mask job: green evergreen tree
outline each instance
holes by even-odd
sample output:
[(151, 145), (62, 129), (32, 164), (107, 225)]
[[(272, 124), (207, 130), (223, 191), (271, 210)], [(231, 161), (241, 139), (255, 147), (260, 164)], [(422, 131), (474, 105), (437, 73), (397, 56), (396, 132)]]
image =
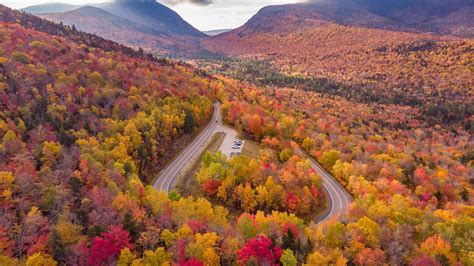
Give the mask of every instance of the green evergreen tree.
[(131, 237), (133, 242), (134, 242), (138, 239), (139, 233), (139, 231), (135, 221), (130, 213), (126, 212), (123, 219), (123, 223), (124, 229), (128, 231)]
[(66, 253), (65, 248), (62, 242), (56, 229), (51, 230), (50, 244), (52, 251), (52, 255), (55, 260), (61, 265), (65, 264), (66, 260)]
[(196, 125), (196, 121), (194, 116), (192, 112), (189, 110), (185, 110), (186, 116), (185, 115), (184, 131), (186, 134), (190, 134), (193, 132)]
[(282, 248), (285, 249), (290, 249), (295, 250), (295, 238), (294, 234), (292, 230), (288, 228), (288, 229), (284, 236), (283, 235), (282, 244)]

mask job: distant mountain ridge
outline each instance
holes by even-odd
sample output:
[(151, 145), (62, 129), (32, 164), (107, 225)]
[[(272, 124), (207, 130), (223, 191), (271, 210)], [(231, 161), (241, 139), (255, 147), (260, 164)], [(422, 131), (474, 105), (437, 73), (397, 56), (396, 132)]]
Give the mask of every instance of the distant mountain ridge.
[(367, 26), (371, 25), (380, 28), (389, 28), (400, 25), (386, 18), (373, 13), (369, 11), (365, 8), (351, 1), (345, 0), (339, 0), (337, 1), (323, 1), (315, 3), (308, 3), (292, 4), (269, 6), (263, 8), (246, 23), (240, 28), (233, 30), (233, 32), (241, 32), (245, 30), (255, 32), (273, 32), (292, 31), (296, 28), (318, 25), (322, 23), (331, 22), (348, 25), (361, 26)]
[(182, 18), (173, 10), (155, 1), (134, 2), (120, 1), (115, 2), (100, 4), (99, 7), (113, 14), (144, 25), (164, 33), (171, 35), (175, 35), (199, 37), (204, 37), (207, 35), (196, 29)]
[[(467, 102), (467, 99), (474, 99), (472, 52), (474, 48), (472, 17), (470, 1), (454, 1), (458, 4), (444, 10), (445, 3), (440, 2), (438, 7), (430, 7), (421, 13), (424, 3), (439, 3), (435, 0), (415, 1), (416, 5), (395, 5), (382, 6), (374, 5), (375, 1), (361, 0), (336, 0), (264, 7), (244, 25), (231, 31), (208, 38), (203, 41), (205, 48), (214, 53), (230, 56), (261, 59), (268, 61), (277, 70), (291, 76), (300, 76), (333, 80), (348, 86), (361, 87), (377, 93), (381, 99), (391, 98), (411, 105), (427, 95), (433, 101), (441, 101), (448, 99), (459, 102)], [(404, 13), (399, 15), (401, 9)]]
[(29, 13), (36, 14), (43, 14), (50, 13), (65, 12), (73, 10), (81, 7), (84, 5), (74, 5), (62, 3), (57, 2), (59, 3), (49, 3), (30, 6), (22, 9), (21, 10)]
[(253, 32), (291, 31), (296, 27), (307, 27), (316, 26), (322, 23), (335, 23), (350, 26), (359, 26), (371, 28), (416, 32), (428, 32), (443, 35), (451, 35), (462, 37), (473, 38), (474, 16), (474, 0), (452, 0), (448, 1), (432, 0), (390, 0), (386, 1), (370, 0), (322, 0), (313, 2), (294, 4), (268, 6), (263, 8), (240, 28), (234, 30), (233, 33), (241, 35)]
[(166, 48), (168, 47), (165, 43), (161, 42), (162, 37), (167, 35), (161, 32), (110, 13), (100, 8), (89, 6), (85, 6), (74, 10), (60, 13), (40, 14), (40, 16), (54, 22), (61, 22), (70, 26), (74, 25), (76, 29), (98, 35), (104, 38), (126, 44), (133, 47), (141, 47), (145, 45), (149, 46), (154, 52), (166, 54), (167, 52)]
[(383, 16), (394, 21), (402, 21), (414, 28), (426, 32), (432, 32), (437, 34), (473, 38), (474, 32), (472, 29), (474, 26), (474, 0), (387, 0), (383, 1), (373, 0), (353, 0), (366, 8), (375, 14)]
[(395, 14), (401, 12), (411, 12), (415, 9), (421, 16), (427, 16), (442, 15), (453, 11), (473, 4), (474, 2), (471, 0), (386, 0), (382, 1), (376, 0), (352, 0), (355, 2), (370, 9), (372, 12), (390, 17), (396, 17)]
[(165, 56), (193, 56), (200, 53), (214, 52), (222, 50), (216, 47), (225, 43), (229, 47), (238, 47), (240, 40), (260, 33), (289, 33), (306, 28), (313, 29), (335, 24), (353, 27), (443, 35), (450, 35), (465, 38), (474, 38), (474, 0), (451, 0), (447, 1), (435, 0), (389, 0), (385, 1), (367, 0), (317, 0), (305, 3), (269, 6), (263, 8), (245, 24), (239, 28), (232, 30), (214, 31), (203, 33), (192, 26), (171, 9), (153, 0), (134, 1), (120, 0), (92, 5), (101, 10), (89, 9), (90, 13), (84, 12), (83, 6), (78, 6), (56, 3), (34, 6), (22, 9), (27, 12), (38, 13), (45, 18), (75, 26), (79, 29), (97, 34), (129, 46), (144, 48)]
[[(78, 29), (88, 32), (134, 47), (141, 47), (165, 56), (186, 55), (200, 50), (200, 41), (207, 36), (182, 19), (176, 12), (165, 6), (155, 1), (116, 1), (86, 6), (74, 6), (57, 3), (34, 6), (23, 9), (23, 11), (35, 13), (44, 18), (57, 22), (62, 22), (70, 26), (74, 25)], [(68, 10), (63, 12), (57, 10)]]
[[(57, 22), (63, 22), (64, 24), (75, 25), (77, 29), (86, 31), (92, 27), (91, 23), (97, 23), (96, 26), (97, 30), (90, 30), (90, 33), (102, 35), (118, 30), (132, 30), (145, 33), (158, 35), (160, 32), (151, 28), (142, 25), (121, 17), (117, 16), (97, 7), (89, 6), (84, 6), (74, 10), (58, 13), (41, 14), (41, 16)], [(77, 17), (81, 17), (79, 22), (76, 26)], [(112, 25), (103, 24), (109, 21)], [(96, 20), (101, 19), (98, 24)], [(112, 28), (109, 27), (115, 27), (118, 29)]]
[(209, 36), (213, 36), (227, 32), (233, 30), (231, 29), (217, 29), (219, 30), (214, 30), (204, 31), (205, 34)]

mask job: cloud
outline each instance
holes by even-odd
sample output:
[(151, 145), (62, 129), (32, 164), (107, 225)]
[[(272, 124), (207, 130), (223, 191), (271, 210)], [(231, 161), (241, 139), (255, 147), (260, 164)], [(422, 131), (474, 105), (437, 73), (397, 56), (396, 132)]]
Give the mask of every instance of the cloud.
[(202, 5), (204, 6), (209, 5), (213, 3), (213, 0), (164, 0), (160, 2), (163, 2), (167, 4), (174, 5), (182, 3), (192, 3), (198, 5)]

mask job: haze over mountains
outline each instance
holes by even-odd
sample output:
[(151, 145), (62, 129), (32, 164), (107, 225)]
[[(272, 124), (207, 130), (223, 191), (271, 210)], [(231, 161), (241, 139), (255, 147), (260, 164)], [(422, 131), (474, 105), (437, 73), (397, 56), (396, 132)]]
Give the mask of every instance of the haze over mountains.
[(404, 24), (409, 28), (425, 32), (431, 32), (444, 35), (452, 35), (460, 37), (467, 37), (472, 38), (474, 35), (473, 29), (474, 23), (474, 1), (470, 0), (451, 0), (447, 1), (435, 0), (390, 0), (386, 1), (366, 0), (356, 0), (354, 1), (365, 7), (370, 11), (374, 13), (387, 18)]
[[(439, 35), (450, 35), (469, 38), (474, 37), (474, 17), (470, 14), (474, 13), (474, 5), (472, 0), (457, 0), (447, 1), (430, 0), (402, 1), (392, 0), (383, 2), (371, 0), (320, 0), (305, 3), (274, 6), (269, 6), (262, 9), (243, 26), (230, 32), (222, 31), (213, 31), (209, 35), (218, 35), (220, 39), (235, 35), (239, 38), (252, 35), (259, 32), (281, 32), (299, 30), (303, 28), (316, 28), (328, 23), (350, 26), (422, 33), (428, 32)], [(39, 14), (43, 17), (54, 21), (76, 26), (76, 28), (135, 47), (139, 46), (162, 55), (171, 55), (188, 56), (203, 53), (213, 40), (206, 40), (204, 48), (200, 44), (207, 36), (182, 19), (176, 12), (165, 6), (152, 0), (144, 1), (117, 1), (93, 5), (94, 8), (58, 3), (30, 6), (23, 11)], [(218, 51), (211, 46), (211, 51)]]
[(30, 6), (22, 9), (24, 11), (34, 14), (41, 14), (50, 13), (65, 12), (73, 10), (82, 7), (82, 5), (74, 5), (63, 3), (45, 3), (47, 4), (42, 4)]
[(154, 29), (158, 31), (172, 36), (176, 35), (180, 36), (199, 37), (205, 37), (206, 35), (196, 29), (179, 16), (175, 11), (155, 1), (149, 0), (137, 0), (135, 1), (117, 1), (109, 3), (100, 4), (99, 7), (111, 13)]
[(290, 76), (326, 78), (348, 86), (365, 89), (370, 96), (364, 97), (370, 101), (378, 100), (419, 106), (431, 101), (443, 104), (447, 98), (461, 104), (471, 104), (474, 100), (474, 87), (472, 54), (474, 50), (472, 15), (459, 16), (463, 14), (472, 14), (472, 1), (450, 1), (449, 5), (442, 1), (425, 0), (415, 1), (389, 1), (382, 5), (378, 1), (356, 0), (339, 0), (265, 7), (241, 27), (204, 40), (203, 45), (212, 52), (224, 54), (235, 57), (241, 56), (267, 60), (275, 69)]
[(77, 29), (96, 34), (102, 37), (110, 39), (133, 47), (141, 47), (162, 55), (172, 55), (177, 54), (184, 55), (198, 51), (198, 47), (201, 39), (207, 36), (182, 19), (177, 13), (165, 6), (154, 1), (116, 1), (114, 2), (98, 4), (91, 6), (78, 6), (62, 4), (61, 3), (41, 5), (25, 8), (24, 11), (37, 14), (44, 18), (57, 22), (62, 22), (70, 26), (74, 25)]
[(321, 0), (308, 3), (269, 6), (262, 9), (244, 25), (233, 32), (242, 34), (247, 30), (251, 32), (264, 31), (278, 31), (293, 30), (294, 28), (311, 26), (316, 27), (321, 23), (330, 22), (350, 26), (357, 26), (415, 32), (429, 32), (442, 35), (453, 35), (461, 37), (473, 37), (474, 18), (471, 14), (474, 9), (474, 2), (466, 0), (442, 1), (430, 0), (408, 1), (389, 1), (355, 0)]

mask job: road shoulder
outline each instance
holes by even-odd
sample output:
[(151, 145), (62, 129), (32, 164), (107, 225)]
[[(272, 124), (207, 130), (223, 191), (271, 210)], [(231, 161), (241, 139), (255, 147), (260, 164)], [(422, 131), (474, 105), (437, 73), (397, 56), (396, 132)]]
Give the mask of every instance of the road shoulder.
[(201, 159), (203, 155), (206, 151), (215, 152), (220, 148), (223, 139), (225, 138), (226, 134), (222, 132), (216, 132), (208, 141), (204, 146), (206, 147), (199, 155), (188, 162), (177, 176), (175, 182), (172, 186), (172, 189), (175, 190), (183, 196), (196, 195), (199, 189), (195, 179), (195, 175), (199, 170), (201, 166)]

